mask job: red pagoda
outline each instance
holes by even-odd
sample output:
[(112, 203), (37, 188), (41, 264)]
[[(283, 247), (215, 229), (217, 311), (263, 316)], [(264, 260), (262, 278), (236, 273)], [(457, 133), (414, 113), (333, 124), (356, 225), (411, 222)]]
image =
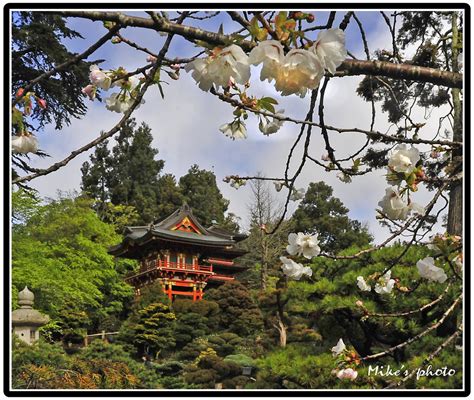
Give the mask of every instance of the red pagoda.
[(127, 227), (123, 241), (119, 244), (110, 248), (108, 253), (118, 257), (136, 259), (140, 261), (140, 268), (138, 272), (126, 278), (126, 281), (135, 287), (136, 294), (140, 295), (141, 288), (157, 281), (161, 282), (165, 292), (172, 301), (177, 295), (192, 297), (193, 301), (202, 300), (204, 288), (218, 285), (235, 279), (235, 274), (243, 271), (247, 268), (234, 264), (234, 259), (247, 252), (236, 248), (236, 243), (246, 238), (246, 234), (232, 234), (215, 225), (205, 229), (194, 216), (190, 207), (186, 204), (160, 222), (146, 226), (139, 226)]

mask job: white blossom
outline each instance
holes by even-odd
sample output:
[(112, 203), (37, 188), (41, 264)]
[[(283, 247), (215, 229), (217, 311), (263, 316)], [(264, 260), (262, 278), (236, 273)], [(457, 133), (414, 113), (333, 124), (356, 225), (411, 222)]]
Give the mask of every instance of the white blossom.
[[(113, 111), (119, 113), (126, 113), (135, 101), (129, 94), (125, 93), (113, 93), (110, 97), (106, 99), (106, 107), (109, 111)], [(140, 103), (135, 107), (137, 108), (144, 103), (143, 98)]]
[(424, 215), (426, 211), (424, 207), (419, 204), (415, 202), (411, 202), (409, 205), (410, 210), (420, 215)]
[(247, 132), (245, 124), (242, 121), (238, 120), (234, 120), (233, 122), (224, 124), (218, 129), (226, 136), (229, 137), (233, 140), (238, 139), (243, 139), (247, 138)]
[(344, 343), (342, 338), (340, 338), (336, 345), (337, 346), (332, 347), (331, 352), (332, 350), (333, 357), (335, 357), (342, 353), (346, 350), (346, 347)]
[(396, 220), (405, 220), (411, 210), (411, 209), (405, 200), (403, 200), (398, 191), (392, 187), (386, 189), (385, 195), (382, 199), (378, 204), (382, 209), (383, 213), (387, 215), (389, 219)]
[(301, 264), (282, 256), (280, 259), (283, 264), (281, 268), (282, 268), (284, 274), (288, 277), (293, 279), (298, 280), (304, 275), (310, 276), (312, 275), (312, 271), (310, 267), (305, 267)]
[(321, 160), (324, 161), (328, 162), (332, 160), (331, 159), (329, 155), (329, 154), (326, 153), (321, 156)]
[(279, 41), (273, 40), (268, 40), (260, 42), (256, 45), (249, 54), (248, 63), (255, 65), (263, 63), (260, 78), (262, 81), (267, 80), (270, 82), (275, 79), (279, 72), (280, 67), (283, 62), (285, 55), (283, 46)]
[(12, 141), (11, 139), (12, 147), (12, 152), (15, 154), (22, 153), (20, 154), (32, 153), (36, 153), (38, 150), (38, 141), (36, 137), (31, 134), (26, 135), (16, 135), (12, 136)]
[(447, 280), (447, 276), (443, 269), (435, 266), (434, 263), (434, 259), (431, 257), (427, 257), (418, 261), (416, 265), (417, 265), (418, 271), (421, 277), (429, 280), (434, 281), (441, 283), (445, 282)]
[(363, 276), (358, 276), (357, 279), (357, 286), (358, 286), (360, 290), (365, 291), (371, 291), (371, 286), (367, 284)]
[(324, 71), (319, 60), (314, 54), (307, 50), (301, 49), (293, 49), (288, 52), (279, 68), (275, 79), (275, 89), (280, 92), (282, 96), (287, 96), (292, 94), (296, 94), (303, 98), (306, 94), (308, 89), (314, 89), (318, 87), (320, 81), (324, 74)]
[(236, 83), (244, 84), (250, 79), (250, 66), (248, 61), (248, 57), (245, 53), (239, 46), (233, 44), (222, 49), (214, 49), (211, 55), (206, 58), (197, 59), (187, 64), (185, 68), (186, 73), (193, 69), (192, 76), (202, 90), (209, 91), (213, 85), (226, 87), (232, 77)]
[(383, 294), (387, 294), (391, 293), (395, 283), (395, 279), (391, 279), (391, 272), (389, 269), (383, 276), (379, 278), (379, 280), (375, 285), (374, 290), (376, 293)]
[(355, 380), (357, 378), (358, 374), (354, 369), (350, 368), (345, 368), (347, 369), (343, 369), (337, 372), (336, 377), (342, 380), (343, 379)]
[(92, 84), (102, 89), (107, 90), (110, 88), (112, 81), (111, 82), (111, 77), (109, 75), (109, 71), (104, 71), (100, 69), (97, 65), (91, 65), (90, 68), (90, 72), (89, 77), (91, 84)]
[[(259, 128), (261, 132), (265, 135), (269, 135), (277, 132), (280, 128), (283, 125), (284, 121), (274, 118), (270, 121), (268, 117), (266, 116), (261, 116), (259, 124)], [(284, 110), (282, 109), (277, 111), (275, 115), (282, 117), (283, 117)]]
[(351, 176), (341, 171), (335, 176), (342, 182), (347, 183), (351, 183), (352, 181), (352, 180)]
[(278, 193), (279, 192), (282, 190), (283, 186), (285, 186), (285, 182), (283, 181), (274, 181), (273, 184), (274, 182), (275, 189)]
[(409, 147), (405, 144), (399, 144), (394, 148), (392, 153), (389, 158), (388, 167), (392, 170), (396, 172), (407, 173), (411, 173), (416, 167), (417, 162), (420, 160), (420, 154), (418, 150), (413, 146)]
[(305, 190), (302, 188), (298, 189), (294, 189), (294, 187), (290, 196), (290, 200), (295, 201), (297, 201), (303, 199), (305, 195)]
[(242, 186), (245, 186), (246, 182), (246, 180), (244, 179), (232, 179), (230, 185), (232, 187), (236, 189), (238, 189)]
[(319, 242), (317, 233), (313, 235), (301, 233), (300, 231), (299, 233), (289, 233), (288, 240), (289, 244), (286, 249), (290, 255), (303, 255), (305, 258), (310, 259), (318, 255), (320, 252)]
[(331, 73), (334, 74), (337, 68), (347, 58), (347, 51), (345, 45), (345, 33), (340, 29), (331, 29), (324, 31), (320, 31), (316, 41), (310, 49), (318, 58), (323, 67)]

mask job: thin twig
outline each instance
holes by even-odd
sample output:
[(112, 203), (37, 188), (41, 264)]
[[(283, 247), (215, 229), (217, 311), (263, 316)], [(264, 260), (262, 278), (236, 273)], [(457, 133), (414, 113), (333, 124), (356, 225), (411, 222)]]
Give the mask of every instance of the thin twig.
[(360, 358), (361, 361), (365, 361), (372, 360), (385, 356), (394, 352), (395, 351), (404, 347), (423, 337), (432, 331), (440, 326), (462, 300), (464, 294), (460, 294), (456, 299), (437, 322), (433, 324), (425, 330), (403, 342), (384, 351), (377, 353), (373, 354)]

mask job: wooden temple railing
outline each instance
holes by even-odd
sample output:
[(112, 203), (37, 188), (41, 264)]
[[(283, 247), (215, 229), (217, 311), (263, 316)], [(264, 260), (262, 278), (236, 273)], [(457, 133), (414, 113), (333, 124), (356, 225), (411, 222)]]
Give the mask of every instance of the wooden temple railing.
[(165, 260), (154, 260), (145, 263), (145, 268), (143, 268), (137, 273), (133, 273), (128, 274), (125, 278), (126, 281), (145, 275), (154, 270), (161, 270), (180, 271), (190, 273), (196, 273), (208, 275), (214, 275), (213, 266), (211, 265), (190, 264), (186, 263), (169, 262)]

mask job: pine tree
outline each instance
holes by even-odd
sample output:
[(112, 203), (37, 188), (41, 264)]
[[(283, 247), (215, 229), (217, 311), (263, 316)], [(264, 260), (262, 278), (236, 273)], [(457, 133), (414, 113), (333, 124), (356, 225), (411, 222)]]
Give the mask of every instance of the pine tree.
[(201, 222), (205, 226), (211, 225), (213, 220), (220, 224), (224, 223), (225, 218), (224, 214), (228, 207), (229, 201), (224, 198), (219, 189), (216, 182), (216, 177), (213, 172), (202, 169), (197, 165), (193, 165), (189, 170), (187, 174), (181, 177), (179, 181), (179, 185), (186, 201), (193, 210), (194, 214)]
[(309, 187), (304, 198), (295, 212), (292, 219), (294, 226), (294, 231), (299, 232), (305, 232), (318, 233), (321, 246), (326, 252), (337, 252), (351, 246), (363, 246), (369, 244), (372, 238), (368, 232), (366, 227), (356, 220), (351, 220), (347, 215), (349, 210), (344, 205), (341, 200), (333, 196), (333, 188), (322, 182), (310, 183)]

